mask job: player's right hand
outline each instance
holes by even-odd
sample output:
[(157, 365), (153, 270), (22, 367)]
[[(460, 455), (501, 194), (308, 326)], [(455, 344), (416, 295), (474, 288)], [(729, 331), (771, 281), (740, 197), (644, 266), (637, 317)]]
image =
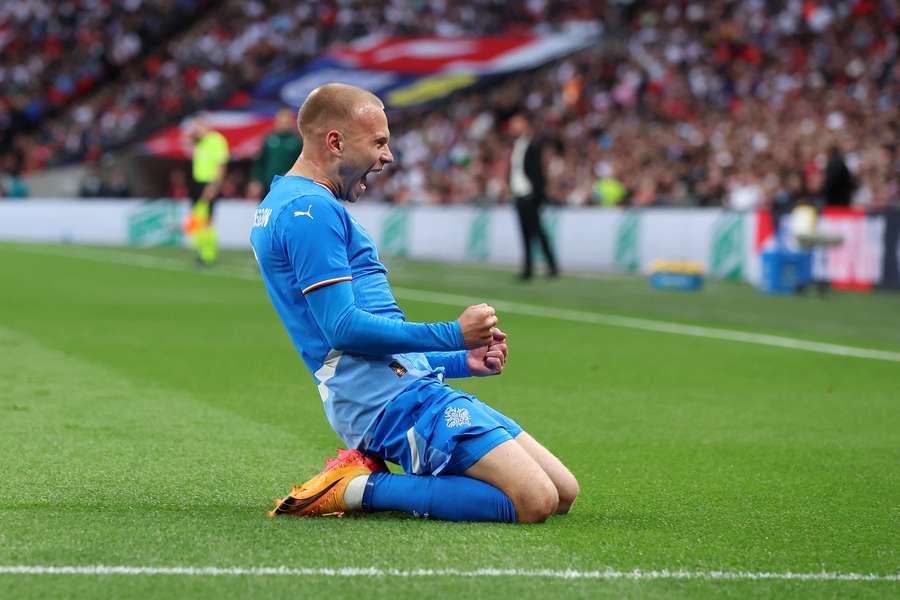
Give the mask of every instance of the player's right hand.
[(490, 305), (483, 303), (467, 307), (458, 320), (466, 349), (474, 349), (490, 344), (493, 340), (493, 329), (497, 324), (498, 320), (495, 309)]

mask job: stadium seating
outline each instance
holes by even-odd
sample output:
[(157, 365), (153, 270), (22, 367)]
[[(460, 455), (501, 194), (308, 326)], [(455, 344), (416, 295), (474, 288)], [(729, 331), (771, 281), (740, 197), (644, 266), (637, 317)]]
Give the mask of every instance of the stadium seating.
[[(487, 34), (553, 26), (574, 19), (600, 19), (605, 31), (601, 44), (534, 72), (511, 77), (498, 86), (464, 94), (453, 103), (426, 112), (412, 111), (392, 119), (398, 164), (373, 184), (370, 194), (395, 202), (498, 202), (507, 199), (506, 178), (509, 144), (503, 129), (504, 117), (524, 103), (548, 139), (549, 194), (556, 202), (573, 205), (699, 205), (749, 209), (819, 196), (825, 184), (828, 148), (837, 145), (858, 186), (843, 202), (876, 208), (898, 202), (900, 195), (897, 106), (897, 12), (891, 3), (867, 0), (772, 4), (750, 1), (606, 3), (573, 3), (559, 0), (525, 3), (499, 3), (485, 0), (463, 3), (429, 2), (416, 9), (409, 2), (244, 2), (225, 2), (147, 55), (125, 51), (121, 77), (96, 83), (92, 95), (67, 97), (61, 116), (42, 122), (38, 130), (16, 134), (9, 145), (28, 172), (68, 162), (96, 159), (102, 152), (132, 143), (198, 109), (215, 106), (269, 73), (318, 57), (331, 43), (373, 34)], [(133, 0), (110, 34), (113, 41), (127, 35), (130, 5), (165, 6), (172, 2)], [(0, 124), (9, 135), (11, 120), (0, 101)], [(117, 45), (131, 47), (125, 42), (105, 46), (115, 59)], [(52, 81), (50, 69), (36, 80)]]
[[(478, 200), (491, 202), (507, 198), (505, 164), (511, 143), (504, 135), (500, 118), (523, 100), (550, 141), (549, 192), (558, 202), (575, 205), (610, 204), (603, 191), (625, 186), (625, 203), (635, 206), (664, 205), (712, 205), (744, 210), (822, 197), (830, 146), (839, 146), (858, 186), (851, 201), (872, 209), (900, 202), (900, 127), (896, 119), (898, 68), (897, 14), (884, 3), (862, 1), (771, 5), (747, 2), (689, 3), (684, 9), (668, 2), (649, 2), (618, 13), (610, 7), (604, 11), (605, 37), (603, 44), (508, 83), (507, 87), (473, 95), (411, 120), (395, 132), (395, 150), (404, 160), (377, 183), (383, 193), (397, 200), (448, 202)], [(836, 201), (850, 204), (850, 196)]]
[(0, 138), (7, 142), (13, 132), (38, 123), (46, 116), (66, 107), (104, 85), (154, 46), (190, 24), (210, 4), (209, 0), (131, 0), (124, 2), (105, 2), (25, 0), (5, 3), (0, 8), (0, 116), (3, 134)]
[[(72, 105), (61, 117), (40, 124), (38, 131), (15, 136), (9, 145), (24, 162), (25, 172), (74, 161), (96, 159), (103, 151), (120, 147), (199, 108), (215, 105), (243, 86), (253, 83), (269, 70), (300, 63), (321, 53), (332, 41), (343, 41), (369, 34), (440, 32), (448, 35), (465, 31), (469, 33), (490, 33), (513, 27), (527, 27), (543, 16), (529, 11), (526, 6), (506, 6), (487, 0), (479, 0), (462, 7), (441, 3), (419, 10), (400, 0), (386, 5), (366, 0), (339, 3), (275, 0), (268, 2), (229, 0), (215, 6), (206, 16), (137, 62), (131, 61), (116, 80), (102, 81), (100, 70), (90, 87), (98, 92)], [(145, 29), (142, 3), (161, 10), (171, 5), (198, 4), (181, 0), (159, 0), (151, 3), (135, 0), (121, 4), (122, 8), (91, 12), (92, 3), (76, 3), (70, 8), (88, 24), (110, 12), (125, 14), (109, 28), (124, 35)], [(45, 20), (55, 24), (52, 11), (63, 12), (71, 3), (64, 3), (53, 9), (51, 3), (33, 0), (18, 12), (10, 8), (0, 19), (11, 30), (20, 19), (27, 19), (33, 14), (49, 13)], [(549, 15), (568, 19), (565, 2), (549, 2)], [(0, 123), (6, 132), (11, 130), (11, 117), (3, 118), (4, 103), (0, 101)], [(37, 62), (35, 78), (48, 78), (44, 63)], [(23, 97), (32, 100), (44, 93), (40, 89), (23, 91)], [(66, 71), (73, 73), (89, 66), (74, 62)], [(129, 7), (142, 10), (140, 19), (130, 17)], [(35, 120), (43, 114), (40, 110), (33, 115)], [(68, 34), (80, 29), (64, 28)], [(128, 58), (138, 56), (136, 51), (129, 53)]]

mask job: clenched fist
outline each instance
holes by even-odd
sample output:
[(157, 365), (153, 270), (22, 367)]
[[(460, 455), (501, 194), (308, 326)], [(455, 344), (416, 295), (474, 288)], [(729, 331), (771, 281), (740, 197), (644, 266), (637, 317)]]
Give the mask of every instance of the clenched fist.
[(508, 357), (508, 347), (506, 334), (498, 328), (494, 328), (492, 342), (488, 345), (467, 351), (467, 366), (471, 375), (476, 376), (488, 376), (501, 374), (505, 367)]
[(493, 341), (493, 329), (497, 324), (498, 320), (495, 309), (487, 304), (484, 303), (468, 307), (461, 315), (458, 320), (466, 349), (473, 349), (488, 345)]

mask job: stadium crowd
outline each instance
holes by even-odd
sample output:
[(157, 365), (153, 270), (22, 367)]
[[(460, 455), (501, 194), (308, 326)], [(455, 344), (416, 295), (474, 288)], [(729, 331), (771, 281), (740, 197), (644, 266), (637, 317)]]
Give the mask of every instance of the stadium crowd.
[[(192, 26), (142, 55), (140, 42), (133, 34), (144, 29), (144, 11), (151, 24), (156, 11), (172, 4), (198, 4), (199, 0), (130, 0), (120, 3), (101, 0), (69, 1), (57, 5), (41, 0), (28, 0), (22, 9), (5, 9), (0, 15), (4, 29), (14, 29), (19, 22), (36, 18), (35, 30), (64, 30), (68, 36), (100, 38), (96, 47), (120, 58), (121, 76), (88, 97), (86, 86), (63, 114), (40, 124), (37, 129), (14, 137), (10, 145), (26, 172), (77, 160), (95, 161), (105, 150), (117, 148), (171, 123), (196, 110), (221, 103), (234, 92), (259, 80), (265, 73), (304, 63), (322, 53), (332, 42), (347, 41), (367, 35), (488, 34), (536, 24), (549, 15), (553, 19), (590, 16), (590, 10), (577, 3), (553, 0), (525, 4), (478, 0), (462, 4), (437, 1), (422, 4), (396, 0), (387, 3), (368, 0), (314, 0), (300, 3), (289, 0), (228, 0), (217, 4)], [(73, 62), (59, 65), (36, 59), (33, 71), (22, 78), (35, 83), (14, 96), (22, 102), (40, 103), (42, 96), (54, 95), (54, 73), (70, 77), (92, 66), (73, 57)], [(9, 103), (0, 99), (0, 128), (9, 129), (2, 115), (10, 113)], [(9, 55), (11, 76), (22, 57)], [(109, 24), (92, 33), (96, 19)], [(15, 44), (26, 52), (30, 44)], [(128, 51), (114, 51), (117, 46), (126, 46)], [(128, 44), (118, 39), (128, 37)]]
[[(103, 151), (131, 142), (201, 107), (213, 106), (271, 71), (300, 64), (322, 53), (332, 42), (351, 40), (367, 34), (492, 34), (589, 18), (603, 22), (603, 43), (553, 64), (459, 96), (441, 107), (392, 116), (397, 162), (373, 183), (372, 191), (393, 202), (506, 202), (510, 139), (504, 128), (507, 117), (523, 107), (543, 134), (550, 197), (557, 202), (576, 205), (717, 205), (746, 208), (821, 196), (831, 184), (828, 173), (843, 173), (844, 201), (877, 208), (900, 199), (900, 119), (900, 64), (898, 60), (898, 4), (891, 0), (828, 0), (773, 3), (756, 0), (593, 2), (547, 0), (513, 3), (484, 0), (462, 3), (433, 0), (270, 2), (228, 0), (159, 47), (125, 60), (121, 77), (76, 101), (37, 129), (16, 135), (11, 146), (26, 172), (74, 160), (95, 160)], [(121, 4), (168, 4), (163, 0), (135, 0)]]
[(409, 118), (395, 134), (395, 148), (401, 159), (379, 184), (380, 193), (399, 202), (502, 201), (509, 198), (507, 180), (510, 140), (504, 131), (505, 117), (522, 104), (545, 135), (549, 194), (558, 202), (579, 205), (722, 205), (740, 210), (825, 196), (831, 202), (877, 207), (900, 202), (900, 119), (900, 67), (896, 29), (900, 22), (896, 2), (765, 3), (754, 0), (705, 2), (651, 2), (606, 24), (606, 42), (552, 66), (517, 77), (495, 90), (468, 95), (451, 106)]
[(199, 16), (210, 0), (68, 0), (57, 2), (42, 0), (22, 0), (0, 4), (0, 132), (4, 145), (10, 142), (13, 133), (38, 123), (46, 116), (64, 108), (102, 86), (122, 68), (140, 56), (143, 51), (167, 38)]

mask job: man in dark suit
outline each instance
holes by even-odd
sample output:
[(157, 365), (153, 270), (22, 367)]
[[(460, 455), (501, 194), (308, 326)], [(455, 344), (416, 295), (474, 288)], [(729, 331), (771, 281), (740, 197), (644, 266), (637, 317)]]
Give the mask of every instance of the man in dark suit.
[(832, 145), (828, 152), (828, 160), (825, 170), (825, 175), (821, 193), (827, 206), (849, 206), (852, 201), (852, 197), (857, 187), (857, 183), (847, 166), (840, 148), (836, 145)]
[(558, 276), (557, 263), (547, 235), (540, 221), (540, 209), (545, 200), (545, 180), (542, 159), (542, 147), (533, 137), (533, 129), (524, 114), (518, 113), (509, 120), (509, 132), (516, 137), (511, 155), (509, 185), (514, 198), (522, 232), (523, 248), (523, 267), (519, 277), (524, 280), (530, 279), (533, 275), (532, 240), (537, 239), (545, 256), (550, 276)]

